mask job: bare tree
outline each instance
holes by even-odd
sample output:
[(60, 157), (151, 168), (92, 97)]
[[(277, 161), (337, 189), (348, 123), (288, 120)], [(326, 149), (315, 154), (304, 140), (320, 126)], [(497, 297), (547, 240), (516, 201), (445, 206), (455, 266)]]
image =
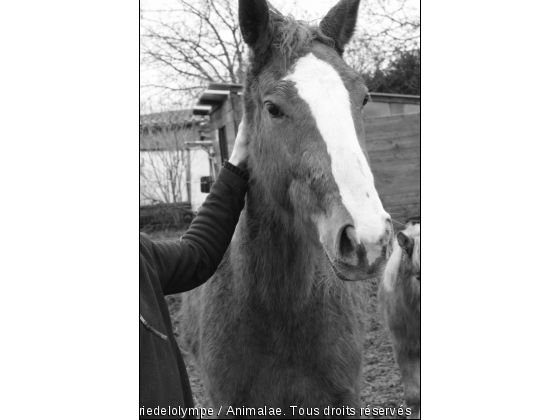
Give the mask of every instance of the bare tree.
[(190, 202), (190, 181), (189, 177), (190, 159), (190, 153), (185, 147), (186, 134), (185, 130), (178, 130), (172, 126), (165, 125), (148, 130), (142, 134), (149, 138), (148, 142), (152, 147), (148, 150), (140, 151), (140, 195), (142, 202), (151, 204), (164, 203), (173, 203)]
[(362, 74), (373, 74), (377, 69), (389, 67), (404, 51), (420, 50), (420, 16), (419, 11), (413, 4), (412, 0), (375, 0), (366, 2), (361, 5), (358, 25), (355, 35), (345, 50), (345, 58), (349, 65)]
[(241, 37), (238, 24), (236, 3), (229, 0), (175, 0), (175, 8), (163, 10), (142, 10), (141, 29), (141, 53), (144, 70), (155, 72), (159, 75), (158, 80), (142, 83), (143, 90), (164, 98), (173, 105), (180, 105), (172, 101), (181, 103), (184, 108), (186, 103), (194, 99), (209, 82), (219, 82), (242, 83), (244, 79), (245, 47)]
[[(239, 29), (237, 11), (237, 2), (233, 0), (172, 0), (173, 7), (162, 10), (148, 9), (141, 3), (141, 60), (143, 80), (141, 87), (143, 99), (143, 111), (184, 108), (192, 104), (209, 82), (243, 83), (245, 73), (246, 51)], [(388, 67), (402, 52), (419, 48), (420, 30), (420, 13), (413, 5), (414, 0), (371, 0), (362, 2), (356, 34), (346, 49), (345, 60), (361, 74), (373, 74), (377, 69)], [(318, 23), (319, 19), (302, 9), (301, 3), (286, 4), (282, 7), (300, 19)]]

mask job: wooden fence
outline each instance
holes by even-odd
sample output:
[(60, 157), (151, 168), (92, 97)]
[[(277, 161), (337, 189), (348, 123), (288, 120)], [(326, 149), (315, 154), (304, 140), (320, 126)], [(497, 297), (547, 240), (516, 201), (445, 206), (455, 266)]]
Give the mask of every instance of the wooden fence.
[(408, 217), (420, 214), (420, 114), (413, 114), (374, 118), (366, 118), (365, 123), (367, 150), (378, 193), (385, 209), (396, 221), (403, 222)]

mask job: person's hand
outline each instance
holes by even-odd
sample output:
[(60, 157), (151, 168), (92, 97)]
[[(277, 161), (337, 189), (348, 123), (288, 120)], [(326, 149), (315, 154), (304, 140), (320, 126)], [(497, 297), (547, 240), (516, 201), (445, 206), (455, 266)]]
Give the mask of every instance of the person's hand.
[(246, 162), (248, 154), (247, 139), (246, 127), (245, 120), (244, 116), (239, 126), (237, 135), (231, 155), (227, 162), (238, 167)]

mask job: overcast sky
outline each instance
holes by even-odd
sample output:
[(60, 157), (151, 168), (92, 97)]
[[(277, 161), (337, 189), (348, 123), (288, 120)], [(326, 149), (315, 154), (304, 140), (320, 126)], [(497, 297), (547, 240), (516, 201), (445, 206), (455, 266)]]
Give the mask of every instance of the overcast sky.
[[(306, 11), (314, 18), (324, 17), (333, 5), (337, 4), (338, 0), (274, 0), (269, 2), (284, 13), (293, 13), (302, 10)], [(144, 8), (150, 10), (157, 10), (172, 7), (173, 3), (173, 0), (142, 0), (141, 2)], [(408, 3), (412, 6), (418, 9), (420, 8), (420, 0), (408, 0)], [(399, 2), (399, 0), (387, 0), (390, 2)], [(364, 4), (369, 0), (362, 0), (362, 4)]]
[[(337, 0), (274, 0), (269, 2), (284, 13), (291, 13), (298, 10), (306, 10), (311, 14), (316, 15), (313, 17), (320, 17), (325, 15), (331, 7), (337, 3)], [(164, 9), (169, 7), (173, 4), (173, 0), (142, 0), (143, 7), (149, 10)]]

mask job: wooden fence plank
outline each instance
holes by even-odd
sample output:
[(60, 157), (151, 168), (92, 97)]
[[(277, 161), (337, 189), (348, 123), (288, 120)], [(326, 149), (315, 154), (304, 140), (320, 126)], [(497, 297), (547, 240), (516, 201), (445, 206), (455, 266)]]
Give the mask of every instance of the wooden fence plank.
[[(373, 118), (366, 118), (365, 125), (366, 150), (370, 161), (370, 166), (374, 175), (376, 188), (385, 209), (394, 219), (403, 222), (408, 217), (420, 213), (420, 114)], [(395, 225), (396, 231), (399, 226)]]
[(397, 160), (386, 162), (378, 162), (371, 167), (374, 177), (383, 174), (397, 176), (400, 174), (411, 172), (419, 172), (420, 168), (420, 159), (397, 159)]
[(406, 183), (406, 182), (381, 183), (376, 180), (375, 183), (376, 189), (380, 197), (385, 197), (389, 195), (396, 194), (409, 193), (418, 192), (420, 189), (420, 183), (415, 181)]
[(420, 171), (407, 171), (406, 173), (398, 174), (389, 174), (385, 173), (381, 174), (374, 174), (374, 179), (375, 185), (378, 191), (387, 191), (389, 192), (397, 188), (402, 190), (406, 186), (410, 186), (409, 190), (415, 191), (419, 191), (420, 187)]
[(382, 200), (383, 204), (390, 205), (400, 205), (408, 203), (420, 202), (420, 191), (403, 193), (392, 194), (388, 194), (384, 196), (379, 195)]
[(409, 134), (420, 134), (420, 114), (407, 115), (375, 118), (371, 119), (366, 117), (364, 127), (367, 135), (372, 137), (378, 140), (396, 137)]
[(391, 162), (395, 162), (401, 160), (410, 160), (415, 159), (419, 161), (420, 159), (420, 147), (414, 147), (402, 148), (398, 147), (391, 150), (381, 151), (373, 150), (370, 152), (368, 154), (372, 167), (380, 163)]
[(399, 148), (404, 148), (419, 147), (419, 133), (398, 133), (393, 137), (389, 137), (381, 139), (377, 138), (376, 137), (374, 132), (366, 132), (366, 149), (368, 152), (373, 151), (383, 152), (384, 151), (393, 150)]

